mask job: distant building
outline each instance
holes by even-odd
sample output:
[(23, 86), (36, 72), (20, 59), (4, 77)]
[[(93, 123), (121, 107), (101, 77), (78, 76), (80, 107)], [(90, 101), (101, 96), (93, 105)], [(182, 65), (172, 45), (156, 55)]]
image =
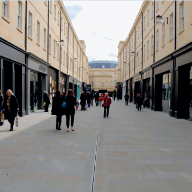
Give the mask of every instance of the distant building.
[(118, 62), (114, 61), (100, 60), (96, 61), (93, 61), (89, 62), (89, 67), (90, 69), (97, 68), (116, 68), (118, 66)]

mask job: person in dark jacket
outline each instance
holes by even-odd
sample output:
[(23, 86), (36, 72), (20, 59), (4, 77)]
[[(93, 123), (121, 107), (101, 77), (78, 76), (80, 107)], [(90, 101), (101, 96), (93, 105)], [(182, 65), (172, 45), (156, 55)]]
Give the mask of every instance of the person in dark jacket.
[(99, 94), (100, 93), (96, 92), (95, 97), (95, 102), (96, 106), (98, 106), (99, 100)]
[(93, 105), (93, 93), (91, 91), (90, 96), (90, 101), (92, 107)]
[(140, 94), (137, 94), (136, 101), (138, 112), (140, 110), (141, 112), (141, 107), (143, 103), (143, 100)]
[(0, 109), (4, 108), (3, 107), (3, 104), (4, 98), (2, 93), (0, 89)]
[(125, 105), (128, 105), (128, 102), (129, 96), (127, 92), (124, 97), (125, 101)]
[(116, 92), (114, 92), (114, 102), (116, 97)]
[(91, 98), (89, 91), (86, 95), (88, 107), (90, 108)]
[(75, 99), (74, 94), (71, 88), (70, 90), (69, 88), (68, 93), (66, 97), (66, 118), (67, 132), (69, 132), (69, 128), (70, 116), (71, 118), (71, 131), (74, 131), (73, 127), (74, 123), (75, 108), (76, 104), (76, 97)]
[(61, 126), (63, 111), (62, 105), (63, 101), (63, 99), (60, 94), (60, 91), (58, 91), (57, 90), (56, 95), (53, 99), (52, 108), (52, 114), (55, 115), (56, 115), (56, 130), (61, 130)]
[(10, 124), (10, 131), (13, 131), (14, 124), (15, 118), (16, 117), (19, 110), (19, 107), (16, 96), (13, 93), (9, 88), (7, 91), (6, 97), (4, 101), (3, 107), (3, 111), (5, 115), (5, 118), (8, 119), (8, 120)]
[(44, 102), (46, 103), (44, 107), (45, 109), (44, 113), (45, 112), (48, 112), (48, 110), (50, 102), (49, 96), (47, 92), (45, 90), (44, 93)]
[(86, 98), (86, 96), (83, 90), (82, 93), (80, 97), (81, 103), (81, 110), (85, 110)]

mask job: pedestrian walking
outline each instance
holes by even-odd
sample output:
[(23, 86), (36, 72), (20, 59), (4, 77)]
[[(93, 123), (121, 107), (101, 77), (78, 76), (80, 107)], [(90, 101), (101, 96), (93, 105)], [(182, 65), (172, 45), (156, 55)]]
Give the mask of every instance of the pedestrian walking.
[(143, 101), (141, 96), (138, 92), (136, 99), (137, 106), (138, 112), (140, 110), (141, 112), (141, 107), (143, 103)]
[(149, 98), (148, 91), (145, 91), (144, 99), (143, 104), (144, 108), (147, 107), (148, 109), (149, 105)]
[(84, 110), (85, 110), (86, 98), (86, 96), (83, 90), (82, 93), (80, 97), (81, 103), (80, 101), (81, 107), (81, 111)]
[(92, 107), (93, 105), (93, 93), (91, 91), (90, 96), (90, 103)]
[(100, 93), (96, 92), (95, 97), (95, 102), (96, 106), (98, 106), (99, 98), (99, 94)]
[(3, 109), (3, 106), (4, 98), (2, 93), (0, 89), (0, 109)]
[(75, 99), (74, 94), (71, 88), (70, 90), (69, 88), (68, 93), (66, 97), (66, 118), (67, 132), (69, 132), (69, 128), (70, 118), (71, 120), (71, 131), (74, 131), (73, 127), (74, 123), (75, 108), (76, 104), (76, 97)]
[(129, 96), (127, 92), (124, 97), (125, 101), (125, 105), (128, 105), (128, 102)]
[(104, 108), (104, 118), (107, 117), (108, 119), (109, 113), (109, 109), (112, 102), (110, 96), (109, 98), (108, 93), (105, 93), (105, 96), (103, 100), (104, 100), (103, 106)]
[(87, 92), (86, 97), (87, 102), (89, 109), (90, 107), (91, 97), (89, 92)]
[(59, 90), (58, 92), (57, 90), (56, 95), (53, 99), (52, 108), (52, 115), (56, 115), (56, 130), (61, 130), (61, 127), (62, 117), (64, 114), (64, 109), (62, 108), (63, 98), (63, 96), (62, 98)]
[(19, 105), (16, 97), (10, 89), (8, 89), (6, 93), (6, 95), (3, 106), (3, 111), (5, 115), (5, 118), (9, 120), (8, 121), (10, 124), (10, 130), (8, 131), (13, 131), (15, 118), (18, 114), (19, 109)]
[(44, 105), (45, 111), (43, 112), (48, 112), (48, 110), (50, 102), (49, 96), (47, 92), (45, 90), (44, 92)]
[(116, 92), (114, 92), (114, 102), (116, 98)]
[(119, 96), (120, 98), (119, 92), (117, 92), (117, 101), (119, 101)]
[(101, 106), (103, 99), (102, 94), (99, 98), (99, 105)]
[(78, 110), (79, 104), (79, 102), (77, 98), (76, 100), (76, 110)]

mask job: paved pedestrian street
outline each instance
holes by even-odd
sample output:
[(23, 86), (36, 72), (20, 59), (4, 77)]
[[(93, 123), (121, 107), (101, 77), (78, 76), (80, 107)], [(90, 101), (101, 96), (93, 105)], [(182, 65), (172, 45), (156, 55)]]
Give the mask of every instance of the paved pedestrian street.
[(143, 109), (139, 113), (132, 104), (125, 106), (123, 101), (113, 101), (110, 110), (109, 118), (103, 119), (103, 107), (92, 107), (86, 111), (76, 111), (74, 131), (66, 132), (65, 117), (63, 117), (62, 130), (56, 132), (55, 125), (55, 117), (41, 111), (36, 112), (22, 118), (20, 125), (15, 131), (9, 132), (9, 126), (7, 122), (0, 129), (0, 192), (91, 192), (93, 188), (95, 192), (160, 192), (168, 191), (171, 192), (192, 192), (192, 122), (184, 120), (172, 118), (161, 112), (155, 112), (148, 109)]

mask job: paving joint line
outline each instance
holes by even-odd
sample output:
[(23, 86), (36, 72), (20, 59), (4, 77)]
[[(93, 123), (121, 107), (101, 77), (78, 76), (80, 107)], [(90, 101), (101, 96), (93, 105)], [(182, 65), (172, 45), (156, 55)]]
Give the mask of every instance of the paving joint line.
[(101, 115), (100, 117), (101, 112), (100, 114), (101, 109), (100, 107), (98, 118), (98, 128), (96, 142), (95, 150), (94, 159), (93, 169), (92, 178), (91, 188), (91, 192), (94, 192), (95, 176), (96, 166), (97, 155), (98, 147), (99, 135), (100, 125), (100, 121)]

